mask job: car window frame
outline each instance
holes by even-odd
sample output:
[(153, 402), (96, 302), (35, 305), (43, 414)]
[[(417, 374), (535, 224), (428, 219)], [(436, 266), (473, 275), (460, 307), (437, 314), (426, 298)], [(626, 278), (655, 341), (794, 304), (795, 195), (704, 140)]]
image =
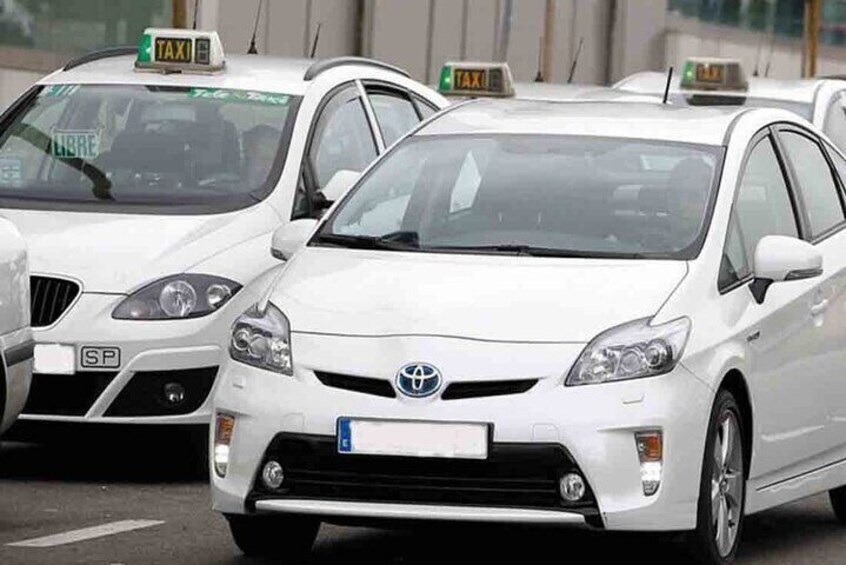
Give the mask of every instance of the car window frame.
[[(364, 80), (360, 82), (366, 94), (368, 103), (373, 111), (373, 118), (377, 127), (383, 143), (386, 147), (388, 145), (384, 139), (384, 132), (371, 102), (370, 97), (373, 93), (396, 97), (407, 101), (411, 106), (417, 118), (418, 126), (424, 119), (421, 112), (415, 103), (410, 91), (398, 85), (389, 83), (384, 81), (370, 80)], [(398, 141), (404, 137), (408, 133), (417, 128), (413, 127), (402, 134), (397, 140)]]

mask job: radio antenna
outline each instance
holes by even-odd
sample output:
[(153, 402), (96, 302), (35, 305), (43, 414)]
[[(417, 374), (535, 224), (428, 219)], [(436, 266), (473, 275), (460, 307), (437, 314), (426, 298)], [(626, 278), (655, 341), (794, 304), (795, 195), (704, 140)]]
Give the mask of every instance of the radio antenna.
[(320, 33), (322, 25), (322, 22), (318, 22), (310, 53), (310, 58), (314, 58), (316, 54), (319, 41)]
[(256, 39), (258, 26), (260, 18), (262, 12), (263, 0), (259, 0), (259, 3), (255, 19), (254, 27), (249, 48), (247, 54), (259, 54), (256, 46)]
[(759, 77), (760, 58), (761, 60), (762, 49), (765, 38), (761, 38), (758, 46), (755, 65), (752, 77)]
[(546, 82), (542, 72), (543, 62), (543, 44), (544, 40), (543, 36), (539, 36), (539, 46), (537, 67), (537, 73), (534, 82), (539, 83)]
[(674, 70), (672, 66), (670, 66), (668, 72), (662, 103), (667, 105), (668, 101), (669, 93)]
[(772, 59), (774, 47), (775, 35), (774, 31), (771, 36), (770, 47), (766, 65), (765, 67), (764, 76), (766, 78), (768, 77), (771, 66)]
[(584, 39), (585, 38), (581, 37), (574, 57), (571, 66), (567, 82), (568, 84), (572, 83), (579, 59), (581, 51), (583, 46)]
[(195, 30), (197, 29), (197, 24), (198, 6), (199, 0), (195, 0), (194, 3), (193, 22), (192, 29)]

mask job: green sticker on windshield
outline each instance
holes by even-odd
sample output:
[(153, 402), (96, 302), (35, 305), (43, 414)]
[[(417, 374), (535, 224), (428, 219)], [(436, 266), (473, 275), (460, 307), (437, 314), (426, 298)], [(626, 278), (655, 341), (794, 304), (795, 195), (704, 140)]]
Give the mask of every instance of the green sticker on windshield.
[(81, 159), (89, 161), (96, 159), (99, 155), (100, 151), (100, 136), (98, 131), (94, 130), (54, 130), (52, 135), (51, 144), (51, 153), (54, 157), (62, 159)]
[(187, 95), (191, 98), (218, 100), (223, 102), (250, 103), (274, 106), (287, 106), (291, 97), (284, 94), (265, 92), (206, 88), (192, 88)]
[(45, 87), (41, 92), (40, 95), (46, 97), (59, 97), (70, 96), (79, 90), (81, 85), (77, 84), (72, 84), (70, 85), (53, 85)]

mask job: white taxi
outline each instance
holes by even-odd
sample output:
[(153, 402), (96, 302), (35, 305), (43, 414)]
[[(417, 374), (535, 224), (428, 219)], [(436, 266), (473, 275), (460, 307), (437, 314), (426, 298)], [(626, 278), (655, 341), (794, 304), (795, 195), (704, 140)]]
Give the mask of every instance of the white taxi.
[(321, 521), (366, 523), (396, 520), (431, 520), (589, 526), (604, 530), (686, 531), (693, 552), (706, 563), (729, 564), (737, 550), (745, 515), (829, 490), (837, 517), (846, 518), (846, 157), (798, 115), (778, 109), (699, 108), (629, 103), (552, 103), (479, 99), (442, 112), (379, 159), (320, 223), (305, 219), (287, 225), (275, 240), (277, 254), (289, 260), (270, 292), (236, 321), (214, 401), (212, 493), (214, 508), (227, 516), (236, 543), (247, 553), (290, 556), (311, 546)]
[(298, 60), (249, 55), (225, 57), (217, 33), (148, 28), (138, 48), (109, 50), (77, 59), (37, 83), (4, 113), (0, 127), (0, 160), (12, 172), (0, 178), (0, 213), (15, 223), (29, 244), (32, 275), (32, 322), (37, 342), (32, 390), (21, 420), (33, 431), (44, 423), (167, 424), (209, 424), (210, 398), (232, 320), (257, 299), (248, 283), (269, 274), (279, 263), (269, 254), (273, 231), (291, 220), (318, 216), (380, 152), (446, 103), (444, 97), (409, 78), (406, 72), (378, 61), (351, 57), (322, 60)]

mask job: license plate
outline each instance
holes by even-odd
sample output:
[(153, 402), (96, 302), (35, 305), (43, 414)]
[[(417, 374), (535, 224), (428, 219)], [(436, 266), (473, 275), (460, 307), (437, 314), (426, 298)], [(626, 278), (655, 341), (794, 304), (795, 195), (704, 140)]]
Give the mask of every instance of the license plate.
[(61, 374), (70, 375), (75, 373), (75, 349), (72, 345), (49, 344), (36, 344), (34, 350), (34, 363), (33, 372), (43, 374)]
[(432, 422), (391, 421), (342, 418), (338, 420), (338, 453), (347, 454), (433, 458), (475, 459), (483, 460), (488, 458), (489, 426), (485, 424), (442, 423)]
[(192, 56), (192, 40), (189, 38), (156, 38), (155, 43), (155, 57), (157, 62), (178, 63), (191, 63), (193, 59)]
[(698, 64), (696, 68), (696, 77), (698, 82), (720, 84), (724, 83), (724, 66), (719, 64)]
[(105, 347), (85, 346), (80, 349), (80, 365), (84, 368), (112, 369), (120, 367), (121, 359), (121, 352), (119, 347)]

